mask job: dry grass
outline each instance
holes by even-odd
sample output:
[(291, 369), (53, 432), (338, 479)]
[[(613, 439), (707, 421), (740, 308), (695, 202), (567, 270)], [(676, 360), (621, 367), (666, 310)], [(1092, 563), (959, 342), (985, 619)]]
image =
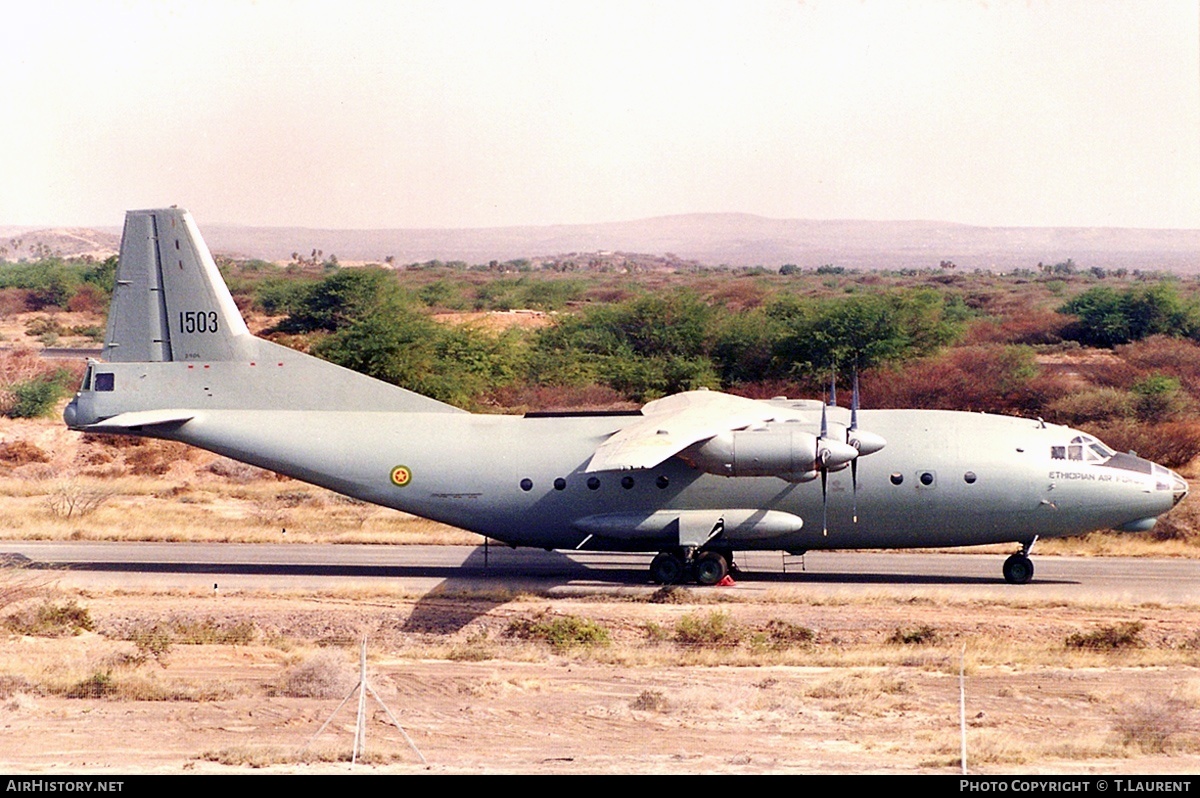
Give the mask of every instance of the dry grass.
[[(388, 509), (346, 501), (326, 490), (304, 486), (305, 498), (297, 500), (297, 487), (284, 487), (274, 480), (242, 485), (213, 483), (197, 484), (125, 477), (108, 480), (80, 477), (67, 483), (0, 478), (0, 539), (237, 542), (303, 542), (476, 545), (482, 541), (478, 535)], [(74, 513), (60, 508), (66, 484), (76, 504)], [(85, 514), (78, 511), (89, 496), (100, 498)]]
[[(1149, 730), (1124, 740), (1125, 728), (1149, 718), (1148, 727), (1191, 729), (1199, 689), (1181, 689), (1154, 703), (1171, 711), (1165, 722), (1127, 702), (1127, 695), (1168, 695), (1154, 686), (1200, 666), (1200, 649), (1183, 644), (1195, 625), (1189, 608), (1066, 608), (1039, 602), (928, 601), (871, 596), (812, 601), (782, 593), (729, 598), (720, 607), (632, 602), (622, 595), (535, 600), (550, 613), (530, 613), (528, 596), (509, 593), (465, 626), (446, 632), (404, 632), (403, 619), (420, 598), (386, 592), (329, 591), (282, 596), (260, 593), (204, 599), (167, 593), (138, 596), (95, 594), (87, 602), (100, 630), (73, 638), (0, 639), (0, 696), (10, 702), (55, 698), (87, 707), (122, 702), (203, 702), (236, 698), (253, 704), (256, 727), (287, 717), (294, 748), (266, 738), (261, 746), (210, 742), (206, 759), (255, 768), (334, 759), (299, 754), (304, 729), (324, 721), (323, 709), (298, 710), (302, 695), (341, 699), (354, 683), (349, 653), (313, 648), (318, 638), (348, 638), (345, 629), (371, 629), (371, 679), (385, 696), (395, 690), (418, 730), (430, 721), (428, 703), (448, 695), (454, 707), (435, 710), (438, 726), (463, 711), (481, 725), (562, 723), (631, 723), (702, 729), (733, 720), (787, 736), (821, 723), (832, 755), (843, 745), (858, 746), (885, 761), (914, 761), (933, 769), (957, 765), (957, 668), (963, 642), (968, 650), (969, 757), (982, 770), (1145, 756), (1159, 745)], [(574, 618), (610, 631), (609, 646), (548, 648), (545, 642), (504, 636), (513, 620)], [(150, 605), (158, 616), (198, 630), (196, 645), (176, 646), (168, 660), (138, 659), (127, 633)], [(1145, 622), (1140, 649), (1127, 650), (1065, 649), (1067, 631), (1115, 626), (1136, 618)], [(706, 635), (717, 629), (739, 629), (737, 645), (693, 645), (676, 642), (674, 631), (685, 617)], [(894, 630), (919, 628), (926, 612), (940, 640), (915, 646), (887, 643)], [(615, 681), (576, 700), (580, 686), (561, 685), (575, 670), (586, 683), (601, 673)], [(262, 633), (236, 647), (203, 630), (257, 628)], [(1195, 751), (1195, 734), (1179, 731), (1162, 744), (1172, 755)], [(410, 762), (411, 753), (393, 742), (370, 750), (382, 762)], [(772, 630), (793, 643), (779, 649), (754, 642)], [(448, 612), (477, 605), (470, 596), (442, 598)], [(436, 676), (418, 676), (438, 657), (455, 661)], [(647, 622), (667, 632), (653, 642), (644, 633)], [(1106, 672), (1118, 674), (1098, 689), (1085, 686)], [(1046, 735), (1047, 718), (1070, 733)], [(735, 680), (713, 681), (737, 669)], [(1023, 630), (1017, 647), (1011, 629)]]

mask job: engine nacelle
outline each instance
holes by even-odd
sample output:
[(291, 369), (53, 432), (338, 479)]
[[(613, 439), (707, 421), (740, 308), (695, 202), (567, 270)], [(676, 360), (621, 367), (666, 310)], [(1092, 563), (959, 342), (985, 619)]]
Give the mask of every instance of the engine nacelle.
[(773, 476), (793, 482), (802, 482), (817, 478), (823, 465), (832, 471), (845, 466), (858, 455), (858, 450), (849, 445), (785, 425), (780, 425), (762, 429), (732, 431), (716, 436), (681, 453), (680, 457), (693, 466), (709, 473), (733, 477), (756, 476)]

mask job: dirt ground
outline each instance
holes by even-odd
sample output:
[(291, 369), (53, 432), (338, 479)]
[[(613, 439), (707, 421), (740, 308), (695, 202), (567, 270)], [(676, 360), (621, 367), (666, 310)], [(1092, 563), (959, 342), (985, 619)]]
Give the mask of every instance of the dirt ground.
[[(722, 601), (709, 591), (683, 591), (663, 603), (602, 594), (580, 597), (499, 596), (98, 594), (72, 596), (92, 618), (94, 630), (66, 638), (10, 634), (0, 641), (0, 769), (12, 773), (344, 772), (407, 773), (959, 773), (960, 765), (959, 667), (964, 662), (968, 769), (973, 773), (1194, 773), (1200, 770), (1200, 658), (1195, 607), (1023, 606), (869, 598), (825, 603), (791, 596), (784, 589), (752, 602)], [(558, 647), (512, 634), (523, 623), (551, 618), (587, 619), (609, 631), (607, 645)], [(368, 639), (365, 764), (317, 759), (351, 754), (358, 696), (334, 713), (357, 680), (359, 639)], [(1127, 651), (1071, 652), (1062, 643), (1069, 634), (1142, 623), (1138, 647)], [(687, 620), (720, 621), (738, 634), (688, 646), (679, 632)], [(187, 625), (240, 635), (239, 641), (184, 645), (178, 632)], [(296, 673), (317, 672), (330, 698), (293, 697)], [(175, 642), (161, 651), (144, 641), (156, 624), (175, 625)], [(772, 629), (812, 629), (813, 639), (780, 645)], [(924, 630), (920, 642), (888, 642)], [(390, 718), (403, 725), (424, 763)]]

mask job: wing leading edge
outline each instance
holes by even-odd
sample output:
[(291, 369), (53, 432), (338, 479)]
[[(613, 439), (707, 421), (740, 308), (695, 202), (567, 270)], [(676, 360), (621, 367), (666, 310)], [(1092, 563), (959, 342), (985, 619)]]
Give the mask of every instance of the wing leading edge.
[(699, 390), (675, 394), (647, 403), (643, 408), (643, 417), (621, 429), (598, 447), (585, 471), (589, 472), (646, 469), (652, 468), (691, 446), (724, 433), (743, 429), (758, 424), (802, 418), (798, 412), (776, 405), (719, 392)]

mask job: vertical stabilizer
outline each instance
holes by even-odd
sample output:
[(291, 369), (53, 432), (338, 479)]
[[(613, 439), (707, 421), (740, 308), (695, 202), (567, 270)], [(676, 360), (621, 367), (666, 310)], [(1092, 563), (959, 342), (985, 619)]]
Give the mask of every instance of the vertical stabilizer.
[(247, 356), (252, 338), (189, 212), (176, 208), (127, 212), (103, 356), (105, 362), (229, 361)]
[(86, 374), (82, 389), (67, 409), (68, 425), (81, 430), (109, 418), (136, 413), (137, 425), (148, 424), (147, 418), (193, 418), (196, 410), (265, 410), (372, 412), (376, 411), (462, 413), (460, 409), (274, 343), (250, 333), (189, 212), (178, 208), (127, 212), (102, 358)]

